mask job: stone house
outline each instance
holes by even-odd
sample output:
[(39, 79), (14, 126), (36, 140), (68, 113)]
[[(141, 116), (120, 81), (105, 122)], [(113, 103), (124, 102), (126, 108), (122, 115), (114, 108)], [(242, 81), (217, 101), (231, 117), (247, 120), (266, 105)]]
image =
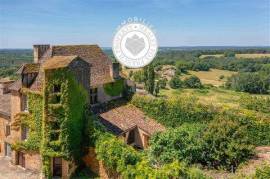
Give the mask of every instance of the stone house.
[[(10, 158), (12, 164), (19, 165), (24, 168), (39, 172), (44, 165), (44, 158), (48, 158), (49, 165), (48, 169), (53, 176), (59, 176), (63, 178), (68, 178), (75, 168), (72, 161), (60, 157), (52, 152), (49, 154), (40, 154), (39, 150), (26, 150), (22, 148), (15, 150), (11, 148), (17, 145), (15, 144), (34, 140), (42, 134), (42, 149), (46, 148), (50, 151), (56, 150), (60, 150), (59, 138), (65, 138), (64, 134), (60, 132), (61, 123), (56, 117), (58, 114), (50, 112), (61, 106), (60, 103), (63, 93), (63, 85), (71, 83), (67, 80), (68, 76), (62, 75), (56, 83), (51, 84), (50, 78), (50, 74), (62, 69), (69, 70), (77, 83), (88, 93), (89, 99), (87, 99), (89, 106), (93, 108), (108, 102), (122, 97), (122, 92), (117, 94), (111, 95), (106, 88), (107, 85), (113, 85), (122, 80), (125, 86), (128, 84), (126, 80), (122, 79), (119, 74), (119, 64), (112, 62), (97, 45), (69, 45), (61, 46), (39, 45), (34, 45), (33, 51), (34, 55), (34, 63), (22, 65), (17, 72), (20, 76), (19, 80), (15, 81), (0, 81), (0, 155)], [(124, 105), (119, 107), (105, 110), (98, 114), (102, 123), (106, 126), (109, 131), (120, 137), (129, 144), (140, 149), (147, 147), (150, 136), (155, 132), (164, 130), (165, 128), (153, 120), (145, 117), (143, 113), (133, 106)], [(33, 114), (38, 106), (29, 103), (31, 99), (27, 92), (38, 95), (44, 100), (41, 105), (43, 113), (38, 116)], [(33, 118), (43, 124), (39, 129), (34, 125), (35, 129), (39, 135), (35, 134), (33, 138), (33, 125), (25, 125), (22, 118), (26, 116)], [(75, 96), (68, 96), (67, 104), (81, 94), (76, 93)], [(53, 129), (53, 134), (47, 134), (46, 128)]]

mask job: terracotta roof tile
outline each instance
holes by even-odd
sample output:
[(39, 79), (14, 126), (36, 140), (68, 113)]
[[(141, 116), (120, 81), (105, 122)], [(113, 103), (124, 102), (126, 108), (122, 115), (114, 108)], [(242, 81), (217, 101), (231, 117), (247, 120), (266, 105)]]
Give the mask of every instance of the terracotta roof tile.
[(40, 68), (40, 64), (36, 63), (30, 63), (28, 64), (24, 64), (24, 67), (22, 73), (25, 73), (23, 74), (28, 73), (38, 73)]
[(96, 45), (65, 45), (63, 46), (52, 46), (52, 56), (61, 56), (72, 55), (76, 55), (80, 57), (92, 65), (91, 70), (90, 80), (91, 86), (95, 87), (102, 84), (112, 82), (114, 81), (111, 75), (110, 71), (112, 67), (112, 63), (110, 59), (103, 52), (101, 48)]
[(151, 135), (155, 133), (156, 132), (164, 131), (165, 127), (154, 120), (144, 115), (144, 114), (141, 110), (134, 106), (130, 104), (123, 104), (125, 105), (118, 106), (100, 114), (101, 120), (102, 123), (110, 130), (118, 135), (119, 134), (132, 128), (137, 126), (139, 128), (143, 130)]
[(79, 56), (53, 56), (53, 57), (45, 61), (42, 65), (43, 69), (47, 70), (48, 69), (54, 69), (67, 67), (72, 61), (78, 57)]

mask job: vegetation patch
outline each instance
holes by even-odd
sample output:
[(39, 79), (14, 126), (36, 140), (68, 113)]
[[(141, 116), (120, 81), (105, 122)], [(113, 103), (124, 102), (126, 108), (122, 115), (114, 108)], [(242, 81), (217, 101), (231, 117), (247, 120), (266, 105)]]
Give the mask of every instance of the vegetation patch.
[(118, 96), (123, 92), (124, 88), (124, 80), (122, 79), (118, 80), (114, 81), (116, 82), (104, 84), (103, 86), (106, 94), (110, 96)]

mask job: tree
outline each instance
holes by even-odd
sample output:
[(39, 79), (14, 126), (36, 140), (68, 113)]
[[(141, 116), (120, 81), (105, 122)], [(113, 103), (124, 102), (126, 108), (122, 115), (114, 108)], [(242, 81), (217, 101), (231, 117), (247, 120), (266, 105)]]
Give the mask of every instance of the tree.
[(155, 90), (154, 88), (155, 96), (158, 96), (160, 88), (160, 84), (158, 80), (155, 85)]
[(144, 74), (145, 89), (151, 94), (155, 93), (154, 92), (155, 84), (155, 75), (154, 68), (152, 64), (149, 65), (145, 67), (144, 68), (143, 74)]
[(235, 53), (231, 51), (226, 51), (224, 54), (225, 57), (235, 57)]
[(169, 86), (173, 89), (177, 89), (181, 87), (182, 86), (182, 82), (179, 78), (178, 76), (174, 76), (169, 82)]
[(184, 86), (188, 88), (201, 88), (202, 86), (200, 79), (196, 76), (192, 75), (194, 76), (187, 77), (184, 81)]
[(178, 61), (176, 64), (177, 73), (178, 71), (180, 74), (183, 73), (187, 73), (188, 67), (188, 63), (183, 61)]
[(254, 152), (254, 146), (250, 144), (250, 142), (247, 133), (247, 127), (243, 125), (236, 121), (232, 120), (227, 117), (222, 116), (217, 119), (212, 121), (208, 126), (204, 132), (202, 138), (204, 144), (202, 156), (203, 163), (204, 163), (215, 168), (219, 168), (220, 166), (224, 166), (228, 170), (235, 171), (236, 167), (241, 163), (253, 156)]
[(165, 78), (163, 78), (159, 80), (159, 86), (161, 89), (165, 89), (167, 84), (167, 79)]
[(270, 83), (269, 77), (268, 77), (265, 75), (257, 73), (239, 73), (241, 74), (236, 74), (231, 76), (226, 83), (225, 86), (234, 90), (237, 91), (247, 92), (257, 94), (267, 94), (269, 89)]

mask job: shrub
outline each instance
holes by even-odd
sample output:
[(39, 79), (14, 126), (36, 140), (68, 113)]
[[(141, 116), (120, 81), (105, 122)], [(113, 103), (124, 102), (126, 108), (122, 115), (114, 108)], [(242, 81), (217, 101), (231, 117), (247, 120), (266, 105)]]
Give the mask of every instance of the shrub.
[(268, 78), (263, 75), (261, 75), (257, 73), (239, 73), (241, 74), (236, 74), (231, 76), (226, 83), (226, 87), (232, 89), (236, 91), (240, 91), (245, 92), (257, 94), (264, 94), (268, 93), (270, 83)]
[(185, 87), (190, 88), (201, 88), (202, 86), (200, 79), (196, 76), (192, 75), (194, 76), (187, 77), (184, 81), (184, 83), (183, 81)]
[(238, 122), (225, 118), (221, 118), (210, 122), (203, 135), (202, 139), (204, 144), (202, 158), (205, 164), (215, 168), (223, 167), (229, 170), (235, 171), (236, 167), (241, 163), (245, 161), (251, 157), (254, 153), (254, 147), (250, 143), (247, 136), (247, 128)]
[(181, 87), (182, 86), (182, 82), (179, 78), (178, 76), (174, 76), (169, 82), (169, 86), (173, 89), (177, 89)]
[(167, 85), (167, 79), (165, 78), (163, 78), (159, 80), (159, 84), (161, 89), (165, 89)]
[(257, 168), (255, 174), (254, 178), (259, 179), (265, 179), (270, 178), (270, 165), (265, 164), (265, 165), (260, 168)]
[(177, 161), (177, 160), (170, 163), (158, 166), (153, 166), (149, 161), (146, 156), (145, 156), (126, 144), (110, 134), (104, 132), (98, 134), (99, 138), (98, 136), (96, 143), (96, 148), (97, 158), (102, 161), (109, 170), (116, 171), (124, 178), (177, 178), (181, 177), (186, 178), (206, 178), (202, 172), (198, 169), (194, 167), (190, 168), (186, 165)]
[(118, 80), (112, 83), (105, 84), (103, 85), (105, 93), (108, 95), (113, 96), (117, 96), (121, 94), (123, 92), (124, 88), (124, 83), (122, 79)]
[(137, 71), (134, 71), (132, 77), (134, 81), (140, 83), (144, 82), (144, 78), (143, 71), (141, 70)]
[(172, 162), (176, 159), (180, 161), (183, 161), (187, 163), (195, 163), (199, 161), (202, 151), (201, 132), (205, 126), (198, 124), (185, 124), (175, 129), (170, 129), (163, 133), (159, 133), (151, 137), (149, 150), (148, 150), (150, 158), (152, 162), (158, 165)]
[(201, 104), (197, 103), (197, 99), (190, 97), (179, 97), (175, 99), (170, 99), (168, 100), (159, 98), (159, 99), (146, 96), (134, 95), (132, 98), (131, 103), (140, 108), (148, 115), (155, 119), (159, 122), (168, 127), (176, 127), (181, 125), (186, 122), (190, 123), (193, 122), (206, 122), (212, 120), (217, 111), (213, 106), (208, 106)]
[(268, 97), (264, 97), (248, 96), (242, 96), (240, 99), (240, 105), (245, 108), (250, 110), (254, 110), (259, 112), (270, 113), (270, 98)]

